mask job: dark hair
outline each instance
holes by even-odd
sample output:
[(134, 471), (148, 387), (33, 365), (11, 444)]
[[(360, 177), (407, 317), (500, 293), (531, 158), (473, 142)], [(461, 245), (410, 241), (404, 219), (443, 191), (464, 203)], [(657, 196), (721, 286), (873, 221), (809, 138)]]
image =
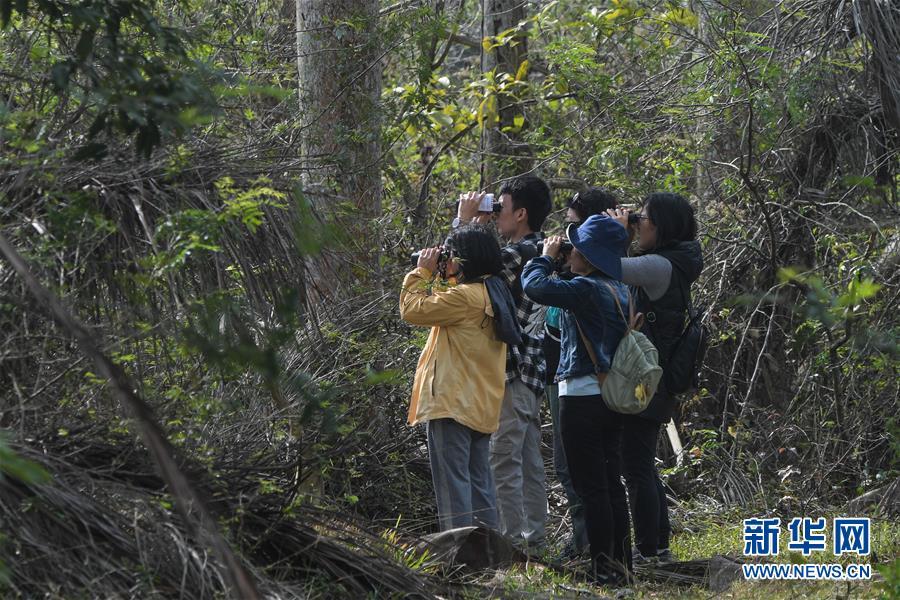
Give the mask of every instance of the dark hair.
[(503, 268), (502, 256), (498, 240), (492, 231), (480, 225), (468, 225), (456, 230), (448, 236), (445, 244), (461, 262), (459, 267), (464, 279), (470, 281), (482, 276), (499, 274)]
[(608, 191), (602, 188), (596, 187), (591, 187), (586, 190), (576, 193), (568, 203), (566, 208), (571, 208), (577, 214), (580, 221), (585, 221), (589, 216), (597, 214), (604, 214), (607, 209), (616, 208), (618, 203), (614, 196)]
[(676, 242), (696, 240), (697, 234), (697, 224), (693, 208), (685, 198), (679, 194), (666, 192), (655, 192), (645, 198), (644, 207), (650, 220), (656, 227), (656, 247), (661, 248)]
[(504, 182), (500, 187), (499, 196), (506, 194), (511, 195), (514, 211), (524, 207), (527, 211), (529, 228), (533, 231), (540, 231), (552, 208), (550, 187), (541, 178), (531, 175), (523, 175)]

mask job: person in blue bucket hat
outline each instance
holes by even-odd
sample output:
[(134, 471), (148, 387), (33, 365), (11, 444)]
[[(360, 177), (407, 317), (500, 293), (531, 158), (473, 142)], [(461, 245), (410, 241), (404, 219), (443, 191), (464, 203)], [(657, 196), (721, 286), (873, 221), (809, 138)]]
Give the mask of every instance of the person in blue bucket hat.
[[(559, 386), (561, 435), (573, 485), (583, 504), (591, 558), (592, 575), (598, 583), (617, 586), (629, 582), (631, 574), (631, 549), (629, 515), (625, 491), (621, 478), (622, 471), (620, 449), (622, 433), (622, 415), (610, 410), (603, 401), (598, 377), (609, 371), (614, 353), (625, 332), (629, 298), (627, 288), (621, 281), (621, 261), (629, 238), (626, 229), (608, 215), (592, 215), (580, 225), (570, 225), (566, 233), (573, 247), (566, 260), (575, 277), (568, 280), (550, 277), (557, 268), (563, 237), (553, 236), (544, 241), (543, 255), (533, 259), (525, 266), (522, 276), (524, 292), (537, 303), (560, 308), (561, 352), (556, 378)], [(579, 332), (579, 327), (593, 348), (597, 363), (596, 367)]]
[[(571, 560), (587, 554), (588, 548), (587, 533), (582, 502), (575, 491), (571, 480), (560, 433), (558, 387), (555, 377), (559, 361), (561, 333), (559, 327), (560, 308), (548, 307), (545, 314), (543, 349), (547, 367), (545, 392), (549, 403), (553, 434), (553, 465), (558, 480), (562, 486), (568, 503), (568, 514), (571, 519), (572, 531), (558, 556), (558, 560)], [(593, 214), (606, 214), (606, 210), (618, 207), (616, 197), (609, 191), (598, 186), (577, 192), (568, 203), (565, 219), (565, 226), (575, 223), (580, 224)], [(569, 279), (575, 276), (566, 268), (556, 274), (563, 279)]]

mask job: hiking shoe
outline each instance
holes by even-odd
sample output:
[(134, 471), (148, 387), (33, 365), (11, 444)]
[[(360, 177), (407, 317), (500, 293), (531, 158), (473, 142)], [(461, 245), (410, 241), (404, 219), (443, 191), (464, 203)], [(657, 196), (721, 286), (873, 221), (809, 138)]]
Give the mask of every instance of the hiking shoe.
[(668, 547), (664, 549), (658, 550), (657, 555), (657, 559), (659, 563), (669, 563), (676, 562), (676, 559)]
[(635, 567), (652, 565), (659, 561), (658, 557), (645, 557), (636, 547), (632, 547), (632, 563)]
[(574, 535), (568, 539), (563, 548), (557, 556), (557, 561), (564, 562), (575, 560), (584, 557), (587, 552), (587, 548), (578, 548), (575, 542)]

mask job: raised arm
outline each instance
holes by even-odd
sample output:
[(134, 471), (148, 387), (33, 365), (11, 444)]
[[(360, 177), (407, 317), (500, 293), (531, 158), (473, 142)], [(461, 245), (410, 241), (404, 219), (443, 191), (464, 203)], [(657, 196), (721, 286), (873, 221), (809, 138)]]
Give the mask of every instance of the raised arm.
[(473, 308), (466, 299), (463, 291), (455, 287), (450, 288), (444, 291), (427, 291), (427, 285), (432, 277), (432, 273), (428, 268), (418, 267), (406, 275), (400, 295), (400, 316), (406, 321), (414, 325), (425, 326), (446, 326), (458, 324), (469, 318)]
[(671, 281), (672, 265), (669, 260), (657, 254), (649, 254), (638, 257), (626, 257), (621, 259), (622, 273), (622, 280), (624, 284), (643, 288), (651, 301), (659, 299), (667, 290)]
[(577, 278), (570, 280), (563, 280), (551, 277), (553, 266), (551, 259), (546, 256), (540, 256), (531, 260), (525, 265), (522, 275), (523, 291), (530, 298), (539, 304), (574, 310), (583, 304), (584, 295), (589, 292), (586, 282)]

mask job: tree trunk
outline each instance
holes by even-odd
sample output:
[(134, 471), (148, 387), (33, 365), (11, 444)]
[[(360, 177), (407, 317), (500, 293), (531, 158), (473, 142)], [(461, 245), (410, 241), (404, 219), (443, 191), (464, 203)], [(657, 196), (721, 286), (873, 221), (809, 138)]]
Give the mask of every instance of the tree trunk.
[[(521, 135), (521, 129), (524, 125), (522, 108), (515, 104), (516, 100), (512, 95), (506, 93), (495, 95), (496, 111), (488, 109), (484, 112), (490, 117), (484, 121), (482, 133), (482, 168), (481, 172), (482, 188), (490, 187), (500, 179), (528, 171), (531, 167), (530, 152)], [(483, 0), (482, 38), (486, 40), (513, 28), (526, 19), (525, 3), (520, 0)], [(527, 58), (527, 39), (524, 34), (517, 33), (503, 45), (482, 53), (482, 71), (486, 73), (494, 71), (496, 82), (504, 72), (515, 78), (521, 65)], [(516, 124), (516, 116), (521, 118)]]
[[(354, 266), (353, 275), (366, 280), (374, 274), (379, 281), (380, 238), (377, 221), (381, 213), (381, 127), (379, 105), (381, 89), (381, 66), (378, 27), (379, 2), (372, 0), (296, 0), (296, 42), (300, 120), (303, 125), (300, 148), (304, 166), (303, 187), (317, 214), (333, 219), (342, 232), (348, 245), (345, 256)], [(343, 276), (351, 270), (341, 269)]]

